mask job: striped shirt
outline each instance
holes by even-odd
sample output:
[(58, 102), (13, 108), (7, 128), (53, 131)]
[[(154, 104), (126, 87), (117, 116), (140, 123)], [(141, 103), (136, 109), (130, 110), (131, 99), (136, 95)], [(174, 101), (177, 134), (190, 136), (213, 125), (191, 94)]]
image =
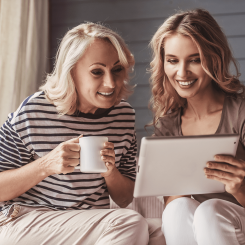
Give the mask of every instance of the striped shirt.
[[(117, 105), (107, 110), (100, 115), (86, 114), (80, 112), (75, 115), (67, 115), (59, 116), (55, 107), (45, 98), (45, 94), (41, 91), (27, 98), (14, 113), (8, 115), (8, 119), (3, 125), (0, 130), (0, 172), (11, 169), (19, 168), (39, 158), (44, 156), (56, 147), (63, 142), (81, 135), (87, 136), (91, 135), (96, 136), (107, 136), (109, 141), (114, 143), (115, 157), (115, 162), (116, 166), (122, 175), (134, 180), (136, 175), (136, 155), (137, 147), (135, 131), (135, 112), (129, 104), (123, 100)], [(57, 209), (86, 209), (109, 208), (109, 196), (105, 180), (99, 173), (82, 173), (79, 169), (75, 169), (73, 173), (50, 175), (26, 192), (18, 197), (6, 202), (0, 202), (0, 206), (3, 212), (7, 215), (8, 211), (15, 202), (23, 205), (40, 206), (46, 206)]]

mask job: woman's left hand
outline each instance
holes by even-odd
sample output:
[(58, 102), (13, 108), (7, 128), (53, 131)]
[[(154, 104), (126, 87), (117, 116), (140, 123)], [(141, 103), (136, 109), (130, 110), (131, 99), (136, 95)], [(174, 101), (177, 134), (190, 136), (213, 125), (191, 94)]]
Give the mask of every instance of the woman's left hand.
[(115, 163), (115, 159), (114, 144), (110, 142), (105, 142), (104, 145), (104, 149), (100, 151), (101, 157), (102, 160), (104, 161), (107, 168), (107, 172), (100, 174), (104, 177), (108, 177), (116, 168)]
[(219, 181), (225, 184), (225, 190), (229, 193), (233, 195), (233, 196), (240, 193), (241, 191), (245, 192), (245, 185), (244, 181), (245, 173), (245, 161), (236, 159), (236, 158), (231, 156), (225, 155), (216, 155), (214, 159), (216, 161), (214, 162), (209, 161), (206, 165), (207, 166), (204, 170), (205, 174), (208, 179), (211, 179)]

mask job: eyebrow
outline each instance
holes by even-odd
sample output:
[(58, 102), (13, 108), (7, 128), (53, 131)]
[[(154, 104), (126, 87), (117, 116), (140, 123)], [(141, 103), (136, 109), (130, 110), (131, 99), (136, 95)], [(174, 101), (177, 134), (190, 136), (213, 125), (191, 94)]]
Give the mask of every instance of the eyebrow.
[[(91, 65), (90, 66), (97, 64), (101, 65), (105, 67), (106, 67), (106, 65), (102, 63), (98, 62), (96, 63), (94, 63)], [(120, 62), (119, 60), (112, 65), (115, 65)]]
[[(195, 53), (193, 54), (192, 54), (189, 56), (188, 57), (200, 56), (200, 54), (199, 53)], [(165, 56), (173, 57), (177, 57), (177, 56), (170, 54), (165, 54)]]

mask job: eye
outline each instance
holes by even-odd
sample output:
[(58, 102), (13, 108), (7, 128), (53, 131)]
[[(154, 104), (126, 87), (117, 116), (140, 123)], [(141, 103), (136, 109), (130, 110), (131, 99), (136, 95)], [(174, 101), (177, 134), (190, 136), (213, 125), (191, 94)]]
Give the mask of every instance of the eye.
[(116, 67), (111, 71), (114, 73), (120, 73), (123, 69), (124, 71), (124, 67), (122, 66), (118, 66)]
[(197, 58), (189, 61), (192, 63), (200, 63), (201, 62), (200, 58)]
[(167, 59), (167, 63), (168, 62), (171, 64), (175, 64), (179, 61), (176, 59)]
[(91, 71), (92, 74), (98, 76), (103, 74), (103, 70), (99, 69), (95, 69)]

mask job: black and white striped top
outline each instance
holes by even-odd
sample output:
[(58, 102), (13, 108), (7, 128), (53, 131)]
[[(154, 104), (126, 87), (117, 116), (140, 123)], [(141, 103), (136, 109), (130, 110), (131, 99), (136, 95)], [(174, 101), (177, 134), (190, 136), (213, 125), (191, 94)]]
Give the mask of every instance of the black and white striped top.
[[(122, 100), (119, 105), (113, 107), (107, 110), (103, 114), (97, 115), (80, 113), (70, 116), (68, 115), (58, 116), (55, 106), (50, 103), (45, 97), (44, 92), (38, 92), (27, 98), (14, 113), (8, 115), (8, 119), (1, 128), (0, 133), (0, 172), (21, 167), (40, 157), (44, 156), (62, 142), (77, 137), (82, 134), (86, 135), (107, 136), (110, 142), (114, 143), (116, 159), (116, 166), (121, 173), (134, 181), (136, 174), (136, 153), (137, 147), (135, 131), (135, 112), (129, 104)], [(17, 203), (24, 205), (29, 205), (38, 206), (43, 205), (58, 209), (82, 209), (109, 208), (109, 196), (104, 178), (100, 174), (90, 173), (82, 173), (79, 169), (75, 169), (75, 171), (66, 175), (60, 174), (56, 174), (49, 176), (22, 195), (7, 202), (0, 202), (0, 206), (6, 215), (12, 204)]]

